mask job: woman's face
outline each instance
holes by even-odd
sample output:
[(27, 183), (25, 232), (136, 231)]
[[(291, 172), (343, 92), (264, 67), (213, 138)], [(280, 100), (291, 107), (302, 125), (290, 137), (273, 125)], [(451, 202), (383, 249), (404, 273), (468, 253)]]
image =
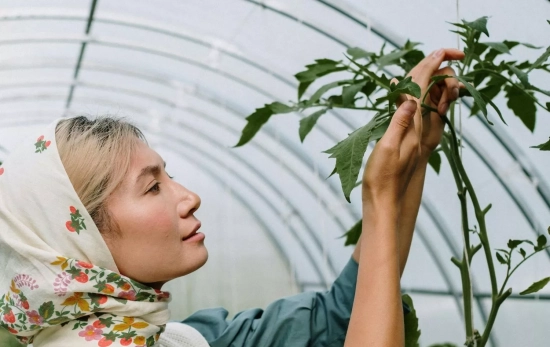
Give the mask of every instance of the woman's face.
[(132, 158), (129, 171), (122, 183), (107, 200), (107, 208), (119, 227), (120, 233), (106, 236), (106, 242), (121, 273), (140, 282), (149, 284), (158, 289), (167, 281), (190, 273), (201, 267), (207, 260), (208, 254), (204, 244), (204, 234), (195, 232), (201, 223), (192, 214), (199, 208), (201, 201), (199, 196), (172, 180), (165, 171), (163, 158), (143, 142), (139, 141)]

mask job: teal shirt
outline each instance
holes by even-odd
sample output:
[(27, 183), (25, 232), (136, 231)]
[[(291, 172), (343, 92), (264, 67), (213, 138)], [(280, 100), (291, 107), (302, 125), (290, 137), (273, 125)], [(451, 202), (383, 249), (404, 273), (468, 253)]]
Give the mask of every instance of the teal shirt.
[[(231, 320), (227, 321), (228, 311), (223, 308), (204, 309), (196, 312), (182, 322), (195, 328), (201, 333), (212, 347), (277, 347), (282, 346), (303, 347), (307, 346), (322, 347), (330, 347), (343, 346), (352, 309), (357, 279), (358, 265), (352, 257), (333, 284), (330, 290), (326, 292), (306, 292), (296, 295), (283, 298), (272, 303), (264, 310), (258, 308), (246, 310), (239, 313)], [(404, 310), (408, 313), (408, 309), (404, 303)]]

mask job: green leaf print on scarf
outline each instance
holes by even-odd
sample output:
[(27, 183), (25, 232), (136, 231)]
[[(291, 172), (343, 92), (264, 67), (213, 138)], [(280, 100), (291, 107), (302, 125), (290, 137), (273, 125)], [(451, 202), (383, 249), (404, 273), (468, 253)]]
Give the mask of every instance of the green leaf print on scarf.
[(44, 135), (40, 135), (42, 136), (38, 137), (36, 144), (35, 142), (35, 146), (36, 148), (35, 153), (41, 153), (47, 149), (50, 146), (51, 142), (52, 141), (48, 141), (44, 140)]

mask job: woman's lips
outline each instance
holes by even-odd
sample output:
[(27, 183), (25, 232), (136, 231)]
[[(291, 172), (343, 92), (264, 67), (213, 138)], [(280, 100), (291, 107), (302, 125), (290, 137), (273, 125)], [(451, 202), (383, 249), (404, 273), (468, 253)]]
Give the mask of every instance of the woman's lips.
[(189, 235), (182, 239), (182, 241), (192, 240), (196, 240), (200, 238), (200, 239), (204, 239), (205, 235), (197, 232), (198, 230), (201, 226), (201, 222), (199, 221), (196, 225), (193, 230)]

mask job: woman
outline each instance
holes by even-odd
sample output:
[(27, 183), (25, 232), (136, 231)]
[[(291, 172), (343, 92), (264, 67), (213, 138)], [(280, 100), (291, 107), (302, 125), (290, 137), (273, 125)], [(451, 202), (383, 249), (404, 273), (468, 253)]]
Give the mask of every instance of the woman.
[[(147, 145), (140, 131), (130, 124), (109, 118), (91, 121), (83, 117), (56, 121), (12, 153), (0, 171), (0, 304), (0, 324), (23, 342), (32, 342), (35, 347), (68, 346), (331, 346), (357, 346), (404, 346), (403, 311), (400, 298), (399, 281), (407, 259), (421, 196), (428, 156), (439, 143), (444, 128), (440, 116), (434, 113), (422, 119), (418, 102), (404, 97), (385, 135), (377, 144), (367, 163), (363, 179), (363, 235), (345, 268), (328, 293), (305, 293), (276, 301), (265, 310), (250, 310), (239, 313), (231, 322), (226, 321), (227, 311), (221, 309), (201, 310), (181, 323), (167, 323), (169, 316), (167, 304), (170, 294), (161, 290), (163, 283), (199, 269), (207, 260), (203, 234), (197, 231), (201, 224), (192, 214), (201, 206), (199, 197), (171, 179), (165, 171), (163, 159)], [(435, 51), (409, 73), (425, 92), (433, 74), (455, 74), (450, 68), (438, 69), (444, 60), (461, 59), (464, 53), (451, 49)], [(458, 82), (448, 78), (431, 92), (427, 102), (444, 114), (450, 102), (458, 97)]]

